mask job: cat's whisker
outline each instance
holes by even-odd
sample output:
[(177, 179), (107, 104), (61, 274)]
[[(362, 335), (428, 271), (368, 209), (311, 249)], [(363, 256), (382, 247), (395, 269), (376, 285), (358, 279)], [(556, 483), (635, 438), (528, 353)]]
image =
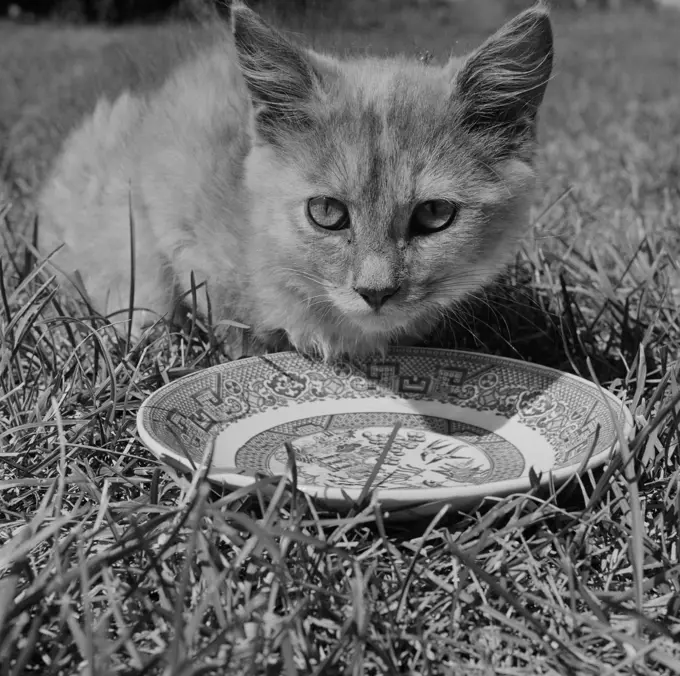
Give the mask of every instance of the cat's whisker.
[[(459, 305), (455, 310), (445, 312), (445, 318), (442, 323), (449, 331), (455, 335), (457, 326), (461, 326), (464, 330), (472, 335), (476, 335), (474, 329), (475, 324), (483, 326), (489, 331), (491, 335), (497, 337), (508, 347), (513, 351), (517, 352), (516, 348), (512, 345), (510, 338), (512, 333), (504, 317), (498, 314), (494, 308), (494, 313), (498, 320), (504, 324), (506, 331), (502, 333), (496, 325), (491, 324), (478, 315), (472, 313), (468, 302)], [(533, 324), (537, 331), (544, 331), (542, 327)], [(480, 298), (472, 298), (473, 301), (478, 301)]]
[(322, 278), (312, 274), (307, 271), (299, 269), (287, 267), (277, 267), (273, 269), (275, 270), (283, 272), (289, 272), (301, 277), (306, 278), (315, 283), (327, 287), (332, 287), (331, 283), (326, 280)]
[[(464, 300), (467, 302), (472, 302), (480, 304), (485, 307), (499, 319), (504, 318), (508, 312), (515, 310), (525, 310), (545, 312), (536, 301), (530, 302), (524, 301), (515, 294), (505, 297), (498, 295), (493, 295), (493, 290), (479, 289), (469, 291)], [(523, 319), (527, 320), (530, 318), (523, 314)], [(516, 291), (516, 287), (509, 287), (511, 290)], [(502, 308), (505, 312), (499, 312)], [(541, 327), (536, 326), (537, 329)]]
[(306, 299), (308, 309), (321, 307), (328, 311), (329, 311), (332, 306), (332, 303), (326, 294), (318, 294), (317, 295), (311, 296)]

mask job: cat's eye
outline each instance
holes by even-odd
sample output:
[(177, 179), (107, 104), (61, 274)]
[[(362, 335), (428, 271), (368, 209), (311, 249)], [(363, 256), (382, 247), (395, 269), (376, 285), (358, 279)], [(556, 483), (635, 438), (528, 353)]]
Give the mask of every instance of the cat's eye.
[(335, 231), (344, 229), (349, 227), (350, 222), (348, 209), (345, 204), (334, 198), (323, 196), (318, 196), (307, 201), (307, 216), (312, 223), (327, 230)]
[(416, 206), (411, 216), (410, 226), (414, 234), (426, 235), (444, 230), (452, 224), (458, 213), (458, 207), (455, 203), (445, 200), (431, 200), (422, 203)]

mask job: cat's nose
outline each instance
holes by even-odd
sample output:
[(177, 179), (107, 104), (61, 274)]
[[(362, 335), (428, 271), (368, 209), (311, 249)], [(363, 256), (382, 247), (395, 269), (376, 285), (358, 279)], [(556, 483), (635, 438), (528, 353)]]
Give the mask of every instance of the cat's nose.
[(399, 289), (399, 286), (393, 286), (389, 287), (376, 289), (358, 287), (354, 289), (366, 302), (370, 307), (377, 311), (381, 308), (388, 299), (396, 294)]

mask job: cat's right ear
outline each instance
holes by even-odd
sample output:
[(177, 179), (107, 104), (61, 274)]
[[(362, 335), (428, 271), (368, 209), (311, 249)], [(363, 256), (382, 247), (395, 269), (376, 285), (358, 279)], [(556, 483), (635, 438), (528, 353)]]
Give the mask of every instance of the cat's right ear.
[(287, 130), (299, 130), (309, 124), (310, 102), (319, 91), (321, 75), (307, 52), (294, 44), (263, 21), (260, 17), (241, 2), (235, 1), (231, 7), (231, 19), (234, 39), (241, 70), (251, 95), (256, 113), (256, 125), (259, 133), (273, 143), (281, 132)]

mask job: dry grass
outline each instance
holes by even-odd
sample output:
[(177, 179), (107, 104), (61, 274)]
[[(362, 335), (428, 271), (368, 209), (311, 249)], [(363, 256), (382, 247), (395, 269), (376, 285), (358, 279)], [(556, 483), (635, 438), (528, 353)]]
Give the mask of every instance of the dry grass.
[[(627, 15), (557, 18), (559, 65), (545, 113), (546, 197), (536, 205), (536, 241), (526, 247), (508, 278), (440, 341), (533, 360), (595, 377), (626, 400), (636, 418), (636, 435), (613, 465), (554, 494), (512, 496), (473, 513), (402, 527), (388, 524), (372, 507), (348, 519), (322, 514), (282, 482), (271, 501), (253, 489), (219, 494), (199, 476), (189, 478), (157, 463), (138, 441), (133, 420), (142, 398), (167, 381), (221, 359), (201, 332), (156, 335), (130, 350), (100, 321), (59, 296), (43, 268), (31, 271), (5, 223), (6, 250), (0, 292), (0, 674), (441, 674), (679, 674), (680, 607), (678, 410), (680, 153), (677, 82), (680, 16)], [(414, 43), (440, 53), (447, 47), (432, 16), (407, 33)], [(367, 36), (374, 44), (401, 43), (400, 34), (388, 27)]]

